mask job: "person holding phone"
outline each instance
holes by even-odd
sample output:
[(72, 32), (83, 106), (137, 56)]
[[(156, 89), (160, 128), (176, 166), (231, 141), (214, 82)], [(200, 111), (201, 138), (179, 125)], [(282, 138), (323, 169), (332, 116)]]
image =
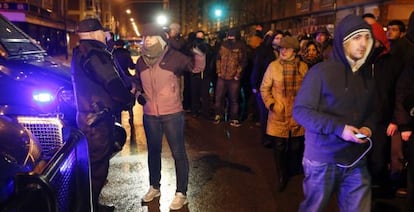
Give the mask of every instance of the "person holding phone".
[(360, 17), (353, 15), (348, 15), (339, 22), (335, 30), (332, 55), (327, 61), (317, 64), (310, 69), (304, 79), (295, 101), (293, 109), (293, 118), (305, 128), (305, 149), (302, 163), (305, 175), (303, 183), (304, 199), (300, 206), (299, 211), (324, 211), (332, 196), (337, 192), (339, 211), (371, 211), (371, 179), (367, 168), (366, 157), (359, 154), (366, 153), (365, 147), (369, 142), (358, 134), (370, 137), (375, 123), (375, 85), (371, 70), (371, 65), (367, 59), (372, 53), (374, 41), (370, 25)]

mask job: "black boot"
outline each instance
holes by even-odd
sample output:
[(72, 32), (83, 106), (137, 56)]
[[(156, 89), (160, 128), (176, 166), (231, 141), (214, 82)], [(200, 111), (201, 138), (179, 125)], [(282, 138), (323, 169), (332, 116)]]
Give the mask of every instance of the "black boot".
[(261, 141), (263, 146), (268, 149), (273, 149), (274, 142), (271, 138), (270, 139), (268, 135), (264, 133), (263, 135), (262, 133), (262, 137)]
[(274, 156), (276, 168), (277, 191), (282, 192), (285, 190), (287, 183), (288, 179), (287, 170), (287, 147), (286, 143), (287, 143), (286, 139), (280, 138), (276, 138), (274, 144), (273, 148), (274, 150)]

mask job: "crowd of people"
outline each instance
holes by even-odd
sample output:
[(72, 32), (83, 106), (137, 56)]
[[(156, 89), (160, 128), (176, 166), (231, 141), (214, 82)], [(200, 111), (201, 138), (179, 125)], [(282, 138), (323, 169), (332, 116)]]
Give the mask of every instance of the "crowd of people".
[[(219, 33), (213, 45), (202, 30), (187, 34), (185, 38), (180, 32), (180, 25), (174, 22), (166, 29), (153, 24), (142, 26), (143, 44), (140, 57), (134, 65), (122, 40), (106, 43), (104, 29), (96, 19), (86, 19), (79, 24), (80, 45), (75, 49), (72, 66), (73, 79), (78, 111), (78, 124), (88, 137), (92, 169), (93, 193), (93, 203), (97, 211), (112, 211), (113, 207), (99, 205), (99, 194), (107, 175), (108, 161), (107, 146), (112, 135), (106, 130), (114, 120), (108, 116), (103, 122), (93, 126), (87, 124), (88, 114), (96, 112), (90, 103), (97, 103), (101, 109), (107, 109), (119, 120), (121, 110), (130, 111), (136, 99), (143, 107), (143, 120), (148, 150), (149, 182), (150, 188), (141, 201), (149, 202), (160, 195), (161, 161), (161, 150), (162, 138), (165, 133), (176, 166), (177, 188), (170, 208), (176, 210), (188, 203), (186, 195), (188, 183), (189, 167), (184, 142), (184, 118), (186, 113), (196, 118), (206, 118), (216, 124), (228, 124), (233, 127), (239, 127), (246, 121), (254, 121), (261, 129), (261, 144), (273, 150), (276, 169), (277, 190), (283, 192), (292, 176), (304, 173), (304, 200), (300, 206), (300, 211), (323, 211), (332, 195), (337, 192), (340, 211), (370, 211), (372, 196), (408, 195), (409, 209), (414, 209), (414, 147), (412, 134), (414, 109), (414, 13), (409, 18), (408, 28), (401, 20), (391, 20), (384, 28), (371, 13), (363, 16), (348, 15), (337, 24), (332, 35), (325, 26), (318, 28), (314, 33), (293, 35), (289, 31), (275, 30), (263, 31), (263, 26), (257, 25), (254, 35), (242, 37), (239, 28), (229, 29), (225, 34)], [(131, 75), (128, 69), (135, 69), (135, 75)], [(100, 138), (105, 144), (97, 143)]]

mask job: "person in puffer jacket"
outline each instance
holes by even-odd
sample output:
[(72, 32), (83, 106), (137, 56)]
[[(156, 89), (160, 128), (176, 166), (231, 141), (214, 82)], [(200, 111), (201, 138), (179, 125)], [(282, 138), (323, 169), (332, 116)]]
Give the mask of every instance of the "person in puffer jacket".
[[(305, 176), (303, 183), (304, 199), (300, 206), (299, 211), (324, 211), (332, 196), (337, 193), (339, 211), (371, 211), (371, 179), (367, 168), (366, 155), (370, 147), (370, 138), (375, 124), (375, 81), (371, 72), (371, 64), (367, 59), (372, 53), (374, 41), (371, 26), (360, 17), (353, 15), (348, 15), (339, 22), (335, 30), (332, 54), (327, 61), (314, 65), (306, 74), (294, 103), (293, 116), (296, 121), (305, 128), (305, 149), (302, 163)], [(362, 134), (368, 138), (360, 138), (355, 134)]]
[(143, 107), (143, 123), (147, 141), (148, 154), (149, 182), (150, 187), (148, 191), (142, 199), (142, 202), (151, 202), (156, 197), (160, 197), (161, 163), (161, 158), (163, 135), (165, 134), (175, 162), (176, 176), (176, 191), (175, 196), (170, 206), (170, 210), (178, 210), (188, 203), (186, 195), (188, 185), (189, 169), (189, 165), (184, 142), (184, 117), (183, 108), (180, 95), (180, 87), (179, 80), (183, 72), (190, 70), (194, 73), (199, 71), (191, 58), (170, 47), (167, 42), (166, 34), (161, 27), (155, 24), (147, 24), (143, 26), (142, 33), (144, 42), (141, 55), (136, 64), (136, 75), (138, 84), (137, 89), (140, 94), (138, 96), (138, 101)]

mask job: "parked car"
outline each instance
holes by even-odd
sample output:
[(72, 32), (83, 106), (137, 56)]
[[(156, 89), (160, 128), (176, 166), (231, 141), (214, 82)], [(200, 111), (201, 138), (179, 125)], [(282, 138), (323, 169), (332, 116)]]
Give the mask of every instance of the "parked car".
[[(91, 194), (89, 158), (85, 136), (76, 126), (76, 108), (69, 67), (48, 56), (45, 50), (35, 41), (0, 14), (0, 175), (0, 205), (1, 211), (91, 211)], [(124, 130), (118, 126), (117, 130)]]

